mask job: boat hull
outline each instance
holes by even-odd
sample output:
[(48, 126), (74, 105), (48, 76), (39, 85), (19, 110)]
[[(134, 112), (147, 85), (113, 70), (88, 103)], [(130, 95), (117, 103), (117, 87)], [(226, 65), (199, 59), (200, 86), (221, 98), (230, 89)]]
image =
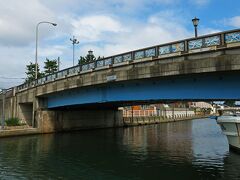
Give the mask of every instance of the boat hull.
[(220, 126), (223, 132), (227, 137), (230, 149), (233, 150), (238, 150), (236, 151), (240, 152), (240, 117), (238, 116), (220, 116), (217, 120), (217, 122)]

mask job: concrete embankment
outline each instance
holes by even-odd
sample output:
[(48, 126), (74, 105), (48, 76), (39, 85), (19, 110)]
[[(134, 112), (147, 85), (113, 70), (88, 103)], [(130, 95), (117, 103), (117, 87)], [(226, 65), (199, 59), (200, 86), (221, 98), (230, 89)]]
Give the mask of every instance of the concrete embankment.
[[(174, 122), (188, 120), (192, 120), (194, 119), (205, 118), (209, 116), (198, 115), (200, 116), (194, 116), (182, 118), (174, 118), (176, 119), (170, 118), (165, 118), (156, 116), (142, 117), (124, 117), (123, 120), (123, 126), (134, 126), (152, 124), (165, 123), (170, 122)], [(14, 127), (5, 127), (5, 129), (4, 130), (0, 130), (0, 138), (6, 137), (17, 136), (31, 135), (38, 134), (42, 134), (47, 133), (42, 131), (38, 128), (25, 127), (21, 126), (18, 126)], [(67, 131), (71, 131), (70, 129)]]
[(181, 118), (165, 118), (157, 116), (141, 117), (124, 117), (124, 126), (136, 126), (140, 125), (155, 124), (162, 123), (173, 122), (189, 120), (205, 118), (209, 117), (209, 115), (198, 115), (194, 116)]
[(0, 130), (0, 138), (5, 137), (16, 136), (31, 135), (35, 134), (39, 134), (41, 133), (39, 129), (35, 128), (19, 128), (13, 129), (14, 128), (10, 129)]

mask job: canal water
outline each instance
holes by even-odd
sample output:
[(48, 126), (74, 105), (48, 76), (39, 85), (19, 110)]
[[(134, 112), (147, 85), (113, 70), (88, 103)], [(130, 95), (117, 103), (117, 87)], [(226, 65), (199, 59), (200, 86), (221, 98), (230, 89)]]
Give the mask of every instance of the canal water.
[(240, 155), (229, 151), (226, 137), (222, 133), (215, 120), (205, 119), (200, 120), (186, 121), (153, 125), (124, 128), (114, 129), (107, 129), (84, 131), (71, 133), (53, 134), (0, 139), (0, 179), (105, 179), (163, 179), (240, 179)]

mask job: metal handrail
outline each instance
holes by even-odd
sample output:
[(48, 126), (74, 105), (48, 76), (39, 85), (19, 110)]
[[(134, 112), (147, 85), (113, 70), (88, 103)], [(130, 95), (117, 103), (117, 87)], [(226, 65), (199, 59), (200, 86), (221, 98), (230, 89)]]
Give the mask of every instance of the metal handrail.
[[(25, 83), (21, 85), (17, 86), (17, 90), (20, 91), (26, 89), (30, 87), (34, 87), (48, 82), (56, 79), (60, 79), (77, 73), (88, 72), (90, 69), (91, 71), (101, 67), (108, 68), (113, 65), (117, 65), (126, 62), (133, 61), (137, 61), (146, 58), (155, 58), (169, 56), (174, 56), (191, 53), (200, 49), (206, 48), (206, 51), (211, 50), (215, 50), (218, 48), (224, 47), (228, 44), (235, 43), (240, 43), (240, 29), (234, 29), (234, 30), (215, 33), (207, 35), (200, 36), (196, 38), (190, 38), (182, 40), (158, 45), (126, 52), (112, 56), (106, 57), (102, 59), (92, 62), (74, 66), (57, 72), (36, 80), (29, 83)], [(215, 47), (215, 49), (211, 49), (211, 47)]]

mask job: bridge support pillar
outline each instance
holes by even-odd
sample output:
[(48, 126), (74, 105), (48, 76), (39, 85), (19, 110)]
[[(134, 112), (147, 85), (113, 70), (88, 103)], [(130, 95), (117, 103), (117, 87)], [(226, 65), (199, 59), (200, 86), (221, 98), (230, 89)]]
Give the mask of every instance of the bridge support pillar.
[(122, 111), (109, 109), (107, 110), (60, 110), (62, 111), (54, 110), (45, 110), (37, 111), (36, 118), (37, 123), (37, 127), (39, 128), (42, 133), (47, 133), (63, 131), (68, 131), (84, 129), (106, 128), (111, 127), (119, 127), (123, 126), (123, 120)]

